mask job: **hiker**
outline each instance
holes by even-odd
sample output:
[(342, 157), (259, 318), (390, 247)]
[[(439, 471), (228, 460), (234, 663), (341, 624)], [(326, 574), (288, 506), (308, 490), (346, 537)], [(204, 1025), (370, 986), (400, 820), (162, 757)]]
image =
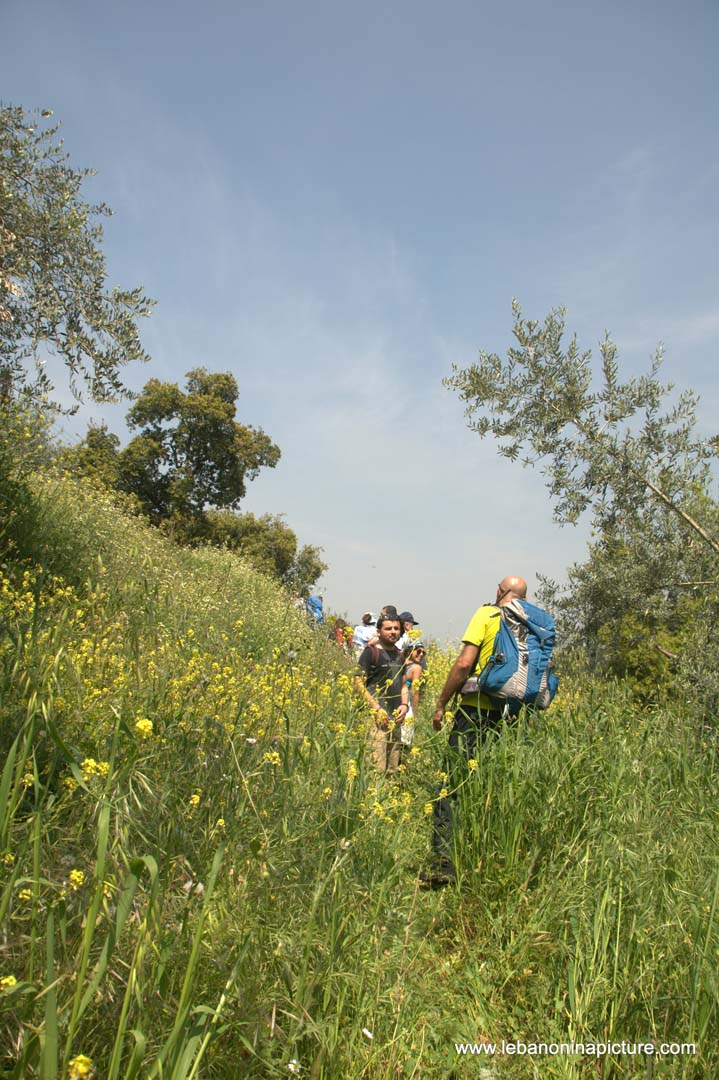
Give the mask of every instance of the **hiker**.
[(402, 634), (397, 644), (398, 648), (405, 649), (410, 645), (412, 641), (419, 639), (421, 636), (421, 631), (413, 614), (407, 610), (399, 614), (402, 628)]
[(323, 601), (322, 595), (315, 594), (307, 597), (305, 603), (308, 616), (311, 622), (313, 621), (315, 625), (320, 626), (324, 624)]
[(348, 646), (348, 633), (351, 628), (347, 622), (341, 617), (336, 617), (332, 626), (327, 635), (329, 640), (335, 642), (343, 651), (351, 654), (351, 650)]
[[(384, 605), (380, 610), (378, 619), (385, 616), (391, 616), (396, 619), (400, 619), (395, 605)], [(369, 640), (367, 644), (377, 645), (379, 641), (379, 638), (376, 632)], [(400, 621), (400, 638), (403, 632)]]
[(362, 614), (360, 623), (354, 627), (352, 643), (358, 659), (364, 649), (371, 639), (375, 637), (375, 616), (370, 610)]
[[(437, 701), (433, 721), (434, 730), (441, 730), (445, 708), (456, 693), (462, 695), (449, 736), (445, 772), (449, 775), (445, 785), (450, 793), (438, 796), (433, 807), (433, 863), (430, 871), (419, 876), (425, 887), (438, 887), (455, 882), (453, 855), (453, 820), (458, 788), (469, 775), (467, 761), (475, 761), (488, 733), (498, 729), (505, 715), (516, 715), (523, 704), (530, 701), (539, 708), (547, 707), (556, 689), (557, 678), (549, 672), (554, 636), (554, 621), (542, 610), (526, 603), (527, 583), (519, 576), (506, 576), (498, 586), (495, 605), (484, 605), (475, 612), (463, 636), (463, 648), (449, 673)], [(517, 609), (519, 629), (510, 632), (510, 641), (523, 635), (526, 660), (522, 672), (518, 671), (516, 646), (513, 674), (511, 696), (502, 689), (502, 701), (479, 690), (479, 678), (492, 673), (493, 664), (499, 669), (506, 666), (504, 653), (494, 655), (495, 640), (505, 621), (500, 608), (507, 607), (507, 617)], [(537, 687), (528, 685), (528, 672), (537, 677)], [(524, 686), (517, 685), (523, 677)]]
[(420, 683), (424, 672), (423, 665), (425, 657), (425, 644), (421, 641), (412, 642), (402, 651), (403, 677), (407, 693), (408, 709), (401, 727), (400, 740), (402, 745), (401, 758), (405, 758), (414, 740), (414, 723), (419, 709)]
[(367, 644), (359, 658), (355, 686), (369, 706), (373, 714), (369, 734), (369, 746), (373, 767), (382, 773), (390, 775), (397, 772), (400, 764), (401, 738), (401, 727), (408, 710), (408, 693), (403, 681), (403, 666), (402, 655), (396, 647), (396, 642), (401, 633), (399, 620), (396, 616), (386, 615), (377, 619), (378, 644)]

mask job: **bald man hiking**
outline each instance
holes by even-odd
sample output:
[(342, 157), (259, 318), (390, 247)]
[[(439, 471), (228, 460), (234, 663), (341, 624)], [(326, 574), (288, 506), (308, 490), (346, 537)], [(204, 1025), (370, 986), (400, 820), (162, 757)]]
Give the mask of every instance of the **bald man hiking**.
[(421, 884), (431, 889), (455, 882), (453, 831), (457, 792), (467, 780), (470, 770), (477, 767), (479, 751), (489, 732), (497, 730), (506, 716), (516, 716), (524, 703), (546, 709), (556, 691), (557, 679), (551, 672), (551, 656), (554, 643), (554, 622), (546, 612), (526, 602), (527, 586), (523, 578), (510, 574), (498, 584), (495, 603), (481, 606), (474, 614), (463, 636), (463, 647), (448, 675), (436, 704), (433, 723), (436, 732), (441, 730), (447, 704), (458, 694), (459, 699), (448, 741), (445, 769), (446, 779), (433, 805), (432, 866), (429, 872), (420, 875)]

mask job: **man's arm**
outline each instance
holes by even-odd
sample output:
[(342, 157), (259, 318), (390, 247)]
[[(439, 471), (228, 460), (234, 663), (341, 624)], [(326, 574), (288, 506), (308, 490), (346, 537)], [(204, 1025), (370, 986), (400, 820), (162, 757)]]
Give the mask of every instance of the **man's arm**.
[(464, 642), (463, 648), (448, 675), (443, 688), (437, 700), (433, 721), (433, 728), (439, 732), (442, 726), (444, 711), (448, 702), (467, 680), (475, 667), (479, 653), (479, 646)]

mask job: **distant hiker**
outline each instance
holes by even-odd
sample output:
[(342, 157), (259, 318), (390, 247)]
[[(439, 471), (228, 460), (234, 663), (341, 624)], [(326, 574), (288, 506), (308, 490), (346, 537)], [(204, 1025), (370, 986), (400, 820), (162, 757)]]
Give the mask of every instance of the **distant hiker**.
[(414, 641), (402, 651), (403, 673), (403, 678), (407, 693), (408, 709), (401, 727), (400, 738), (402, 745), (403, 753), (411, 747), (414, 740), (414, 724), (418, 711), (420, 695), (420, 685), (423, 674), (423, 669), (422, 665), (425, 657), (425, 647), (423, 641)]
[(375, 624), (375, 616), (370, 610), (362, 614), (360, 624), (355, 626), (352, 641), (357, 659), (370, 640), (374, 638), (376, 633)]
[[(449, 775), (444, 787), (448, 793), (437, 797), (433, 809), (433, 863), (430, 871), (419, 876), (425, 887), (438, 887), (454, 882), (453, 819), (458, 789), (469, 775), (468, 762), (476, 761), (487, 734), (498, 729), (504, 716), (516, 713), (528, 697), (509, 697), (499, 700), (480, 690), (480, 685), (488, 685), (488, 676), (505, 661), (504, 653), (495, 656), (495, 644), (506, 621), (502, 609), (523, 619), (525, 658), (524, 670), (525, 690), (516, 692), (527, 694), (527, 670), (538, 670), (544, 686), (541, 704), (538, 692), (533, 694), (537, 707), (546, 707), (556, 687), (556, 679), (548, 670), (554, 638), (554, 624), (546, 612), (526, 603), (527, 583), (519, 576), (508, 576), (497, 586), (496, 603), (480, 607), (473, 616), (463, 636), (463, 648), (449, 673), (437, 701), (433, 721), (434, 730), (441, 730), (446, 706), (456, 693), (462, 696), (449, 735), (445, 772)], [(527, 643), (545, 654), (539, 660), (526, 652)], [(551, 680), (551, 689), (547, 688), (547, 680)]]
[(412, 613), (408, 611), (403, 611), (399, 616), (402, 627), (402, 634), (397, 644), (398, 648), (403, 649), (407, 648), (411, 641), (416, 640), (421, 636), (421, 631), (417, 625), (417, 621)]
[(348, 638), (345, 630), (349, 628), (349, 624), (341, 617), (336, 617), (332, 626), (328, 633), (328, 638), (336, 643), (343, 651), (347, 651), (347, 646)]
[(396, 647), (396, 642), (400, 635), (400, 623), (397, 617), (386, 615), (377, 619), (378, 643), (367, 645), (359, 657), (355, 687), (373, 711), (369, 732), (369, 746), (373, 767), (382, 773), (391, 774), (397, 772), (400, 762), (401, 740), (401, 727), (408, 710), (407, 690), (403, 683), (403, 662), (401, 653)]
[(311, 620), (318, 626), (324, 624), (323, 601), (321, 595), (309, 595), (305, 602), (307, 613)]

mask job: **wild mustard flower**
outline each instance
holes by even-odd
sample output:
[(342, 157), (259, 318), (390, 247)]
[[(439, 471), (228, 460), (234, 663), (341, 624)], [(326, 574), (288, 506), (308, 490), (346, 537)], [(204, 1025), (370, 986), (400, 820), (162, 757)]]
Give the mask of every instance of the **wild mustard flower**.
[(84, 883), (85, 878), (84, 871), (76, 869), (70, 871), (68, 879), (70, 885), (74, 891), (77, 891)]
[(18, 891), (18, 896), (20, 900), (27, 901), (31, 900), (33, 895), (32, 890), (28, 888), (24, 888)]
[(427, 815), (431, 815), (433, 812), (433, 802), (426, 802), (424, 805), (424, 813)]
[(17, 985), (17, 978), (13, 975), (8, 975), (0, 978), (0, 990), (7, 991), (13, 988)]
[(151, 720), (141, 717), (136, 720), (135, 725), (135, 730), (141, 738), (149, 738), (153, 732), (153, 724)]
[(93, 1075), (94, 1070), (92, 1060), (87, 1056), (81, 1054), (72, 1059), (69, 1063), (68, 1068), (68, 1080), (85, 1080)]
[(278, 751), (269, 751), (264, 753), (263, 757), (263, 761), (273, 766), (279, 766), (281, 763), (281, 759), (280, 755)]
[(478, 763), (476, 759), (470, 758), (467, 762), (467, 766), (471, 772), (476, 772), (478, 767)]
[(195, 792), (190, 796), (189, 803), (192, 808), (195, 808), (199, 805), (201, 797), (201, 792)]
[(446, 787), (442, 787), (439, 793), (439, 798), (444, 799), (448, 797), (448, 790)]
[(216, 820), (215, 824), (215, 828), (220, 829), (224, 829), (225, 827), (225, 822), (224, 818), (221, 817)]
[(332, 788), (330, 787), (325, 787), (323, 790), (323, 797), (325, 800), (329, 799), (332, 794)]
[(109, 770), (109, 762), (103, 761), (98, 762), (92, 758), (85, 758), (81, 764), (81, 770), (84, 781), (94, 776), (107, 777)]
[(8, 851), (3, 855), (2, 860), (3, 864), (7, 867), (12, 867), (15, 862), (15, 856), (12, 852)]
[(349, 759), (347, 766), (347, 779), (349, 783), (352, 783), (356, 777), (358, 772), (357, 763), (355, 759)]

